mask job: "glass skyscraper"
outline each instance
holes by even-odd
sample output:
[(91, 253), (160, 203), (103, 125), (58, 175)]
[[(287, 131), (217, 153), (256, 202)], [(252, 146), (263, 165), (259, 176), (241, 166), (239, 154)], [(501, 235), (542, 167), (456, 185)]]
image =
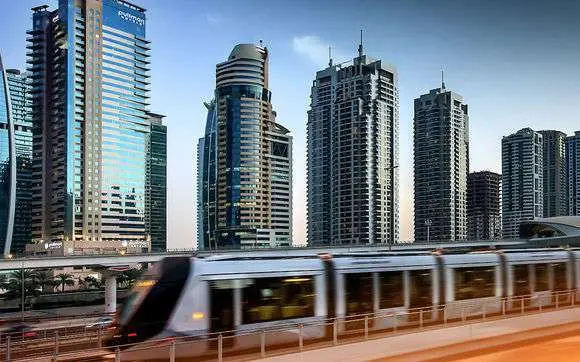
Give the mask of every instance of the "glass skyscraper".
[(6, 73), (0, 56), (0, 250), (5, 256), (10, 254), (13, 231), (16, 189), (16, 165), (14, 137), (14, 124), (11, 109), (11, 102)]
[(99, 246), (121, 247), (126, 245), (148, 247), (150, 238), (146, 231), (146, 208), (147, 158), (152, 126), (148, 111), (150, 82), (150, 46), (145, 37), (146, 18), (145, 9), (122, 0), (59, 0), (58, 9), (51, 11), (45, 6), (33, 8), (33, 28), (28, 32), (29, 66), (31, 80), (33, 132), (33, 163), (32, 236), (35, 241), (53, 241), (72, 240), (76, 248)]
[(12, 118), (14, 125), (14, 141), (16, 176), (16, 190), (15, 199), (14, 222), (11, 250), (11, 254), (22, 254), (25, 250), (25, 245), (31, 241), (31, 205), (32, 191), (31, 187), (32, 183), (32, 122), (30, 110), (29, 74), (21, 72), (15, 69), (7, 69), (6, 71), (12, 109)]
[(239, 44), (234, 47), (227, 61), (216, 65), (215, 116), (212, 112), (213, 105), (209, 105), (203, 156), (204, 168), (200, 174), (204, 178), (203, 213), (204, 248), (232, 248), (289, 246), (292, 242), (292, 138), (288, 129), (276, 122), (276, 113), (272, 110), (271, 93), (268, 87), (268, 52), (266, 48), (250, 44)]
[(166, 116), (150, 113), (151, 127), (147, 151), (147, 162), (146, 203), (146, 230), (147, 236), (151, 242), (151, 251), (156, 252), (166, 251), (167, 247), (167, 234), (166, 229), (167, 217), (167, 128), (161, 120)]
[(216, 142), (217, 138), (217, 117), (215, 99), (208, 103), (204, 103), (207, 109), (205, 136), (199, 140), (198, 147), (198, 250), (217, 248), (215, 241), (216, 216), (217, 188), (216, 182), (217, 174), (217, 146)]

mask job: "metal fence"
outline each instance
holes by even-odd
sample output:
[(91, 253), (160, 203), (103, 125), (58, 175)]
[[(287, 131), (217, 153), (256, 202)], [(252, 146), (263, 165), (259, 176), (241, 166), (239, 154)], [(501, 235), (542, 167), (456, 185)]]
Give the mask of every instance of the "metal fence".
[(291, 323), (266, 329), (241, 330), (208, 334), (203, 336), (160, 339), (138, 344), (121, 346), (129, 348), (130, 352), (121, 352), (122, 347), (112, 351), (105, 351), (101, 345), (106, 331), (100, 329), (96, 331), (83, 331), (62, 336), (58, 332), (49, 337), (40, 337), (32, 339), (22, 339), (17, 335), (4, 336), (0, 349), (6, 361), (22, 359), (28, 361), (50, 358), (55, 361), (61, 358), (86, 358), (102, 356), (108, 354), (120, 362), (121, 354), (128, 353), (131, 359), (137, 359), (141, 356), (168, 360), (174, 362), (177, 357), (194, 354), (201, 360), (214, 360), (223, 361), (234, 357), (238, 360), (261, 358), (268, 356), (298, 352), (305, 350), (386, 337), (399, 333), (407, 333), (428, 328), (437, 328), (449, 325), (453, 326), (495, 319), (509, 318), (527, 313), (535, 313), (549, 310), (569, 308), (576, 306), (580, 291), (568, 290), (513, 297), (457, 301), (444, 305), (411, 309), (394, 313), (380, 312), (350, 316), (301, 324)]

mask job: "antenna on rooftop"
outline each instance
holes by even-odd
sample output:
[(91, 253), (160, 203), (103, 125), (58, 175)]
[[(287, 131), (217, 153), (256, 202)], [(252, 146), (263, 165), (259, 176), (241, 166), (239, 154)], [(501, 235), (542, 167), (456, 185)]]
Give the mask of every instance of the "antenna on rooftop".
[(441, 69), (441, 89), (444, 90), (445, 90), (444, 75), (444, 71), (445, 70)]
[(328, 49), (329, 53), (329, 67), (332, 67), (333, 63), (332, 55), (331, 50), (331, 48), (330, 45)]
[(358, 49), (359, 57), (362, 57), (363, 53), (363, 31), (361, 28), (360, 33), (360, 43)]

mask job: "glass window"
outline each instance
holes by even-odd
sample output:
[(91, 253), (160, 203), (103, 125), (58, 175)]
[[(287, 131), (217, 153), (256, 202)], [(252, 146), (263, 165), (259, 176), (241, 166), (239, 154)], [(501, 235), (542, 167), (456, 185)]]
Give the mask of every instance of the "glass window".
[(528, 265), (513, 265), (513, 271), (514, 295), (518, 296), (530, 294), (531, 290), (530, 289)]
[(426, 270), (414, 270), (410, 271), (410, 308), (426, 307), (432, 305), (432, 293), (431, 272), (430, 268)]
[(493, 266), (488, 266), (484, 267), (480, 267), (458, 268), (454, 269), (455, 277), (455, 300), (473, 299), (476, 298), (490, 297), (495, 295), (495, 271)]
[(554, 286), (553, 290), (558, 291), (566, 290), (568, 289), (567, 284), (567, 278), (566, 263), (554, 263), (552, 265), (554, 277)]
[(548, 265), (546, 264), (539, 264), (535, 265), (535, 290), (536, 292), (541, 291), (545, 291), (549, 290), (549, 280)]
[(379, 274), (380, 292), (380, 309), (392, 308), (396, 307), (403, 306), (404, 302), (404, 298), (403, 293), (404, 293), (403, 280), (403, 271), (398, 271), (394, 272), (384, 272)]
[(314, 284), (312, 276), (302, 276), (298, 277), (260, 278), (244, 280), (244, 287), (242, 294), (243, 323), (253, 323), (294, 318), (298, 318), (314, 316)]
[(371, 273), (354, 273), (352, 274), (345, 274), (346, 309), (346, 314), (349, 315), (363, 314), (373, 311), (373, 278)]

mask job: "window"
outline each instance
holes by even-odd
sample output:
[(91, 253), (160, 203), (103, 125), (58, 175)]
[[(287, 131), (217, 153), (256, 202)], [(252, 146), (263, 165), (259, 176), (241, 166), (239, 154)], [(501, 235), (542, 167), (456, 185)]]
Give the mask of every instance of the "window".
[(293, 318), (298, 318), (314, 316), (314, 284), (312, 276), (300, 276), (298, 277), (262, 278), (244, 280), (245, 287), (242, 292), (242, 297), (243, 323), (254, 323)]
[(513, 279), (514, 287), (514, 296), (518, 296), (530, 294), (531, 290), (530, 291), (529, 276), (529, 270), (528, 265), (514, 265), (513, 268), (514, 281)]
[(396, 272), (384, 272), (379, 274), (380, 292), (380, 308), (382, 309), (398, 307), (404, 305), (404, 299), (403, 295), (404, 291), (403, 280), (403, 271), (398, 271)]
[(535, 265), (535, 290), (536, 292), (541, 291), (545, 291), (549, 290), (549, 280), (548, 265), (546, 264), (539, 264)]
[(567, 284), (567, 276), (566, 263), (554, 263), (552, 265), (554, 277), (554, 286), (553, 290), (556, 291), (561, 291), (566, 290), (568, 289)]
[(346, 309), (346, 314), (349, 315), (363, 314), (373, 311), (373, 278), (371, 273), (354, 273), (352, 274), (345, 274)]
[(410, 308), (426, 307), (432, 305), (432, 293), (431, 272), (430, 268), (426, 270), (414, 270), (410, 271)]
[(484, 267), (480, 267), (458, 268), (454, 269), (455, 277), (455, 300), (473, 299), (476, 298), (490, 297), (495, 295), (495, 271), (493, 266), (488, 266)]

